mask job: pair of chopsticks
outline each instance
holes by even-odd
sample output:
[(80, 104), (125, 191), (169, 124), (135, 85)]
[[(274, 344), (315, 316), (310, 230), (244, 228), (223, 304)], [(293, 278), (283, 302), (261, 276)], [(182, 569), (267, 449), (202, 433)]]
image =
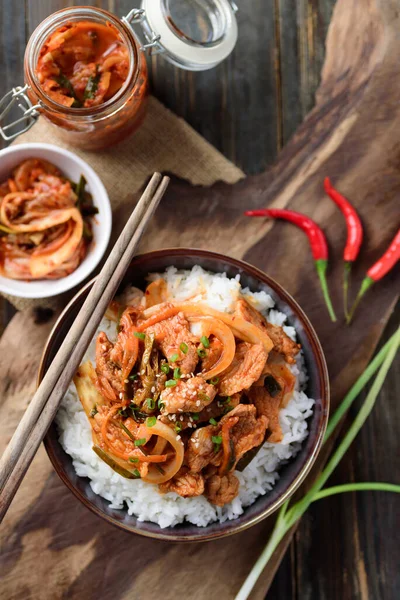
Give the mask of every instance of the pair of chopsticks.
[(82, 307), (31, 401), (5, 451), (0, 461), (0, 523), (6, 513), (13, 498), (54, 417), (81, 360), (109, 304), (113, 298), (132, 259), (142, 236), (168, 185), (170, 179), (155, 172), (110, 254)]

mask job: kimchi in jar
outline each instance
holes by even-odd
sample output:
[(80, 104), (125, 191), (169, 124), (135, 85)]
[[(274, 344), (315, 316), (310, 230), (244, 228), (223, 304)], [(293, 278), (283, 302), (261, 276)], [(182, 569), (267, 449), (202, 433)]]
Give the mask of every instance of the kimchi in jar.
[(90, 7), (66, 8), (53, 14), (40, 24), (29, 40), (25, 56), (25, 78), (28, 85), (28, 95), (31, 102), (41, 106), (41, 114), (58, 127), (60, 136), (67, 142), (79, 148), (94, 150), (108, 147), (131, 134), (141, 123), (144, 117), (148, 87), (146, 60), (131, 29), (120, 20), (107, 11)]

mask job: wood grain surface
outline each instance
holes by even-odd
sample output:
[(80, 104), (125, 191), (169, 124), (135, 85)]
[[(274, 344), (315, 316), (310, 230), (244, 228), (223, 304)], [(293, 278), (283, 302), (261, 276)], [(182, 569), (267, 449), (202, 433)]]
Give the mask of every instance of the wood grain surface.
[[(328, 359), (335, 405), (369, 359), (392, 310), (398, 293), (398, 269), (373, 290), (351, 329), (328, 323), (304, 236), (289, 226), (242, 218), (243, 209), (268, 205), (290, 206), (314, 216), (326, 229), (331, 245), (332, 267), (329, 279), (338, 313), (341, 305), (341, 253), (346, 233), (340, 214), (322, 192), (322, 179), (327, 173), (357, 205), (366, 228), (366, 239), (353, 283), (357, 286), (367, 265), (381, 253), (398, 226), (400, 177), (400, 110), (394, 81), (398, 74), (400, 4), (395, 0), (338, 0), (328, 37), (327, 56), (315, 107), (283, 150), (276, 166), (233, 187), (218, 184), (209, 191), (174, 181), (142, 249), (190, 244), (221, 251), (252, 262), (280, 281), (298, 299), (316, 328)], [(271, 523), (267, 522), (229, 540), (182, 548), (132, 537), (111, 528), (82, 508), (58, 481), (41, 449), (15, 501), (3, 530), (2, 555), (3, 587), (6, 598), (138, 598), (146, 600), (162, 594), (166, 598), (188, 593), (199, 600), (208, 597), (232, 598), (262, 547)], [(156, 58), (151, 63), (156, 94), (188, 119), (204, 135), (250, 174), (265, 170), (309, 108), (322, 62), (323, 41), (333, 2), (280, 1), (240, 3), (239, 24), (242, 30), (238, 46), (231, 58), (213, 72), (195, 75), (178, 71)], [(397, 598), (400, 593), (395, 504), (391, 497), (371, 494), (329, 499), (313, 507), (302, 523), (267, 598)], [(14, 316), (0, 342), (1, 443), (5, 444), (32, 393), (39, 354), (52, 323), (41, 311)], [(380, 399), (386, 410), (378, 409), (334, 478), (336, 484), (350, 479), (395, 480), (398, 410), (399, 375), (393, 375)], [(2, 11), (1, 55), (5, 57), (3, 85), (16, 84), (25, 36), (43, 17), (66, 3), (29, 1), (24, 12), (15, 2)], [(285, 549), (282, 545), (252, 596), (258, 600), (264, 597)], [(129, 2), (103, 3), (121, 14)], [(119, 224), (127, 217), (120, 211)], [(12, 44), (16, 52), (4, 51)], [(3, 311), (3, 324), (9, 316)]]

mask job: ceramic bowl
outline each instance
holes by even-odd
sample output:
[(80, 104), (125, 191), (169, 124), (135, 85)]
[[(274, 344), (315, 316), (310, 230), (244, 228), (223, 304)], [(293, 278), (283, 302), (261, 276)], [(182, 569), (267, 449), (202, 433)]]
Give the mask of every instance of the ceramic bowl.
[(0, 182), (4, 181), (13, 169), (23, 161), (29, 158), (42, 158), (56, 165), (67, 178), (77, 182), (83, 173), (87, 181), (86, 189), (93, 194), (93, 201), (99, 212), (92, 221), (93, 225), (93, 239), (86, 256), (76, 270), (64, 278), (53, 280), (23, 281), (14, 280), (0, 276), (0, 291), (14, 296), (26, 298), (45, 298), (61, 294), (71, 289), (79, 284), (89, 276), (98, 264), (104, 254), (109, 242), (111, 232), (112, 218), (109, 198), (105, 188), (96, 172), (83, 160), (73, 153), (64, 149), (53, 145), (40, 143), (29, 143), (9, 147), (0, 151)]
[[(140, 522), (133, 516), (129, 516), (126, 510), (118, 510), (111, 508), (106, 500), (93, 492), (88, 479), (79, 477), (74, 470), (70, 456), (66, 454), (58, 441), (56, 425), (52, 424), (45, 439), (45, 447), (52, 463), (60, 478), (84, 505), (105, 520), (127, 531), (153, 538), (172, 541), (202, 541), (220, 538), (239, 532), (261, 521), (273, 513), (298, 487), (309, 471), (320, 449), (328, 418), (329, 396), (328, 374), (323, 352), (315, 331), (304, 313), (295, 301), (278, 283), (256, 268), (241, 261), (208, 251), (182, 248), (161, 250), (134, 257), (120, 289), (130, 283), (144, 290), (146, 276), (150, 272), (159, 272), (172, 265), (178, 268), (189, 269), (197, 264), (212, 272), (226, 272), (230, 278), (239, 274), (243, 287), (247, 286), (253, 291), (265, 291), (273, 297), (277, 309), (287, 314), (289, 323), (295, 327), (303, 349), (308, 376), (306, 393), (316, 401), (313, 414), (309, 420), (309, 434), (297, 456), (281, 469), (279, 479), (271, 491), (260, 497), (235, 520), (212, 524), (206, 527), (199, 527), (186, 523), (173, 527), (162, 529), (157, 525), (149, 522)], [(39, 376), (41, 380), (93, 284), (89, 282), (75, 297), (66, 308), (56, 324), (48, 340), (42, 359)]]

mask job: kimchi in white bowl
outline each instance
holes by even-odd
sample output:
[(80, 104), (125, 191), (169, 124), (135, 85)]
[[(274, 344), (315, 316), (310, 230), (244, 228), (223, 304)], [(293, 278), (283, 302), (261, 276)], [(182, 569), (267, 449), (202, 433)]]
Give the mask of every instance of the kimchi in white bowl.
[[(112, 219), (110, 204), (107, 192), (99, 177), (91, 167), (74, 153), (50, 144), (34, 143), (15, 146), (0, 150), (0, 182), (5, 189), (1, 199), (0, 208), (2, 214), (1, 227), (2, 242), (10, 240), (9, 249), (11, 259), (5, 264), (6, 251), (1, 253), (0, 278), (0, 292), (23, 298), (44, 298), (59, 295), (76, 286), (88, 277), (98, 264), (105, 252), (110, 238)], [(29, 171), (29, 187), (34, 179), (33, 192), (31, 186), (25, 193), (16, 179), (16, 168), (22, 165), (29, 165), (28, 161), (35, 163), (46, 172), (37, 178)], [(52, 196), (52, 185), (46, 187), (53, 175), (52, 170), (62, 178), (70, 193), (70, 198), (62, 197), (57, 206), (57, 195)], [(86, 197), (90, 199), (90, 206), (85, 217), (74, 205), (77, 196), (71, 190), (70, 183), (75, 192), (80, 180)], [(59, 259), (60, 265), (51, 271), (51, 259)], [(30, 203), (29, 214), (24, 214), (23, 207), (26, 200)], [(46, 219), (55, 221), (55, 226), (46, 228)], [(39, 223), (38, 232), (33, 231), (32, 223)], [(7, 208), (4, 201), (8, 193)], [(71, 213), (71, 218), (67, 219), (68, 215), (62, 213)]]

